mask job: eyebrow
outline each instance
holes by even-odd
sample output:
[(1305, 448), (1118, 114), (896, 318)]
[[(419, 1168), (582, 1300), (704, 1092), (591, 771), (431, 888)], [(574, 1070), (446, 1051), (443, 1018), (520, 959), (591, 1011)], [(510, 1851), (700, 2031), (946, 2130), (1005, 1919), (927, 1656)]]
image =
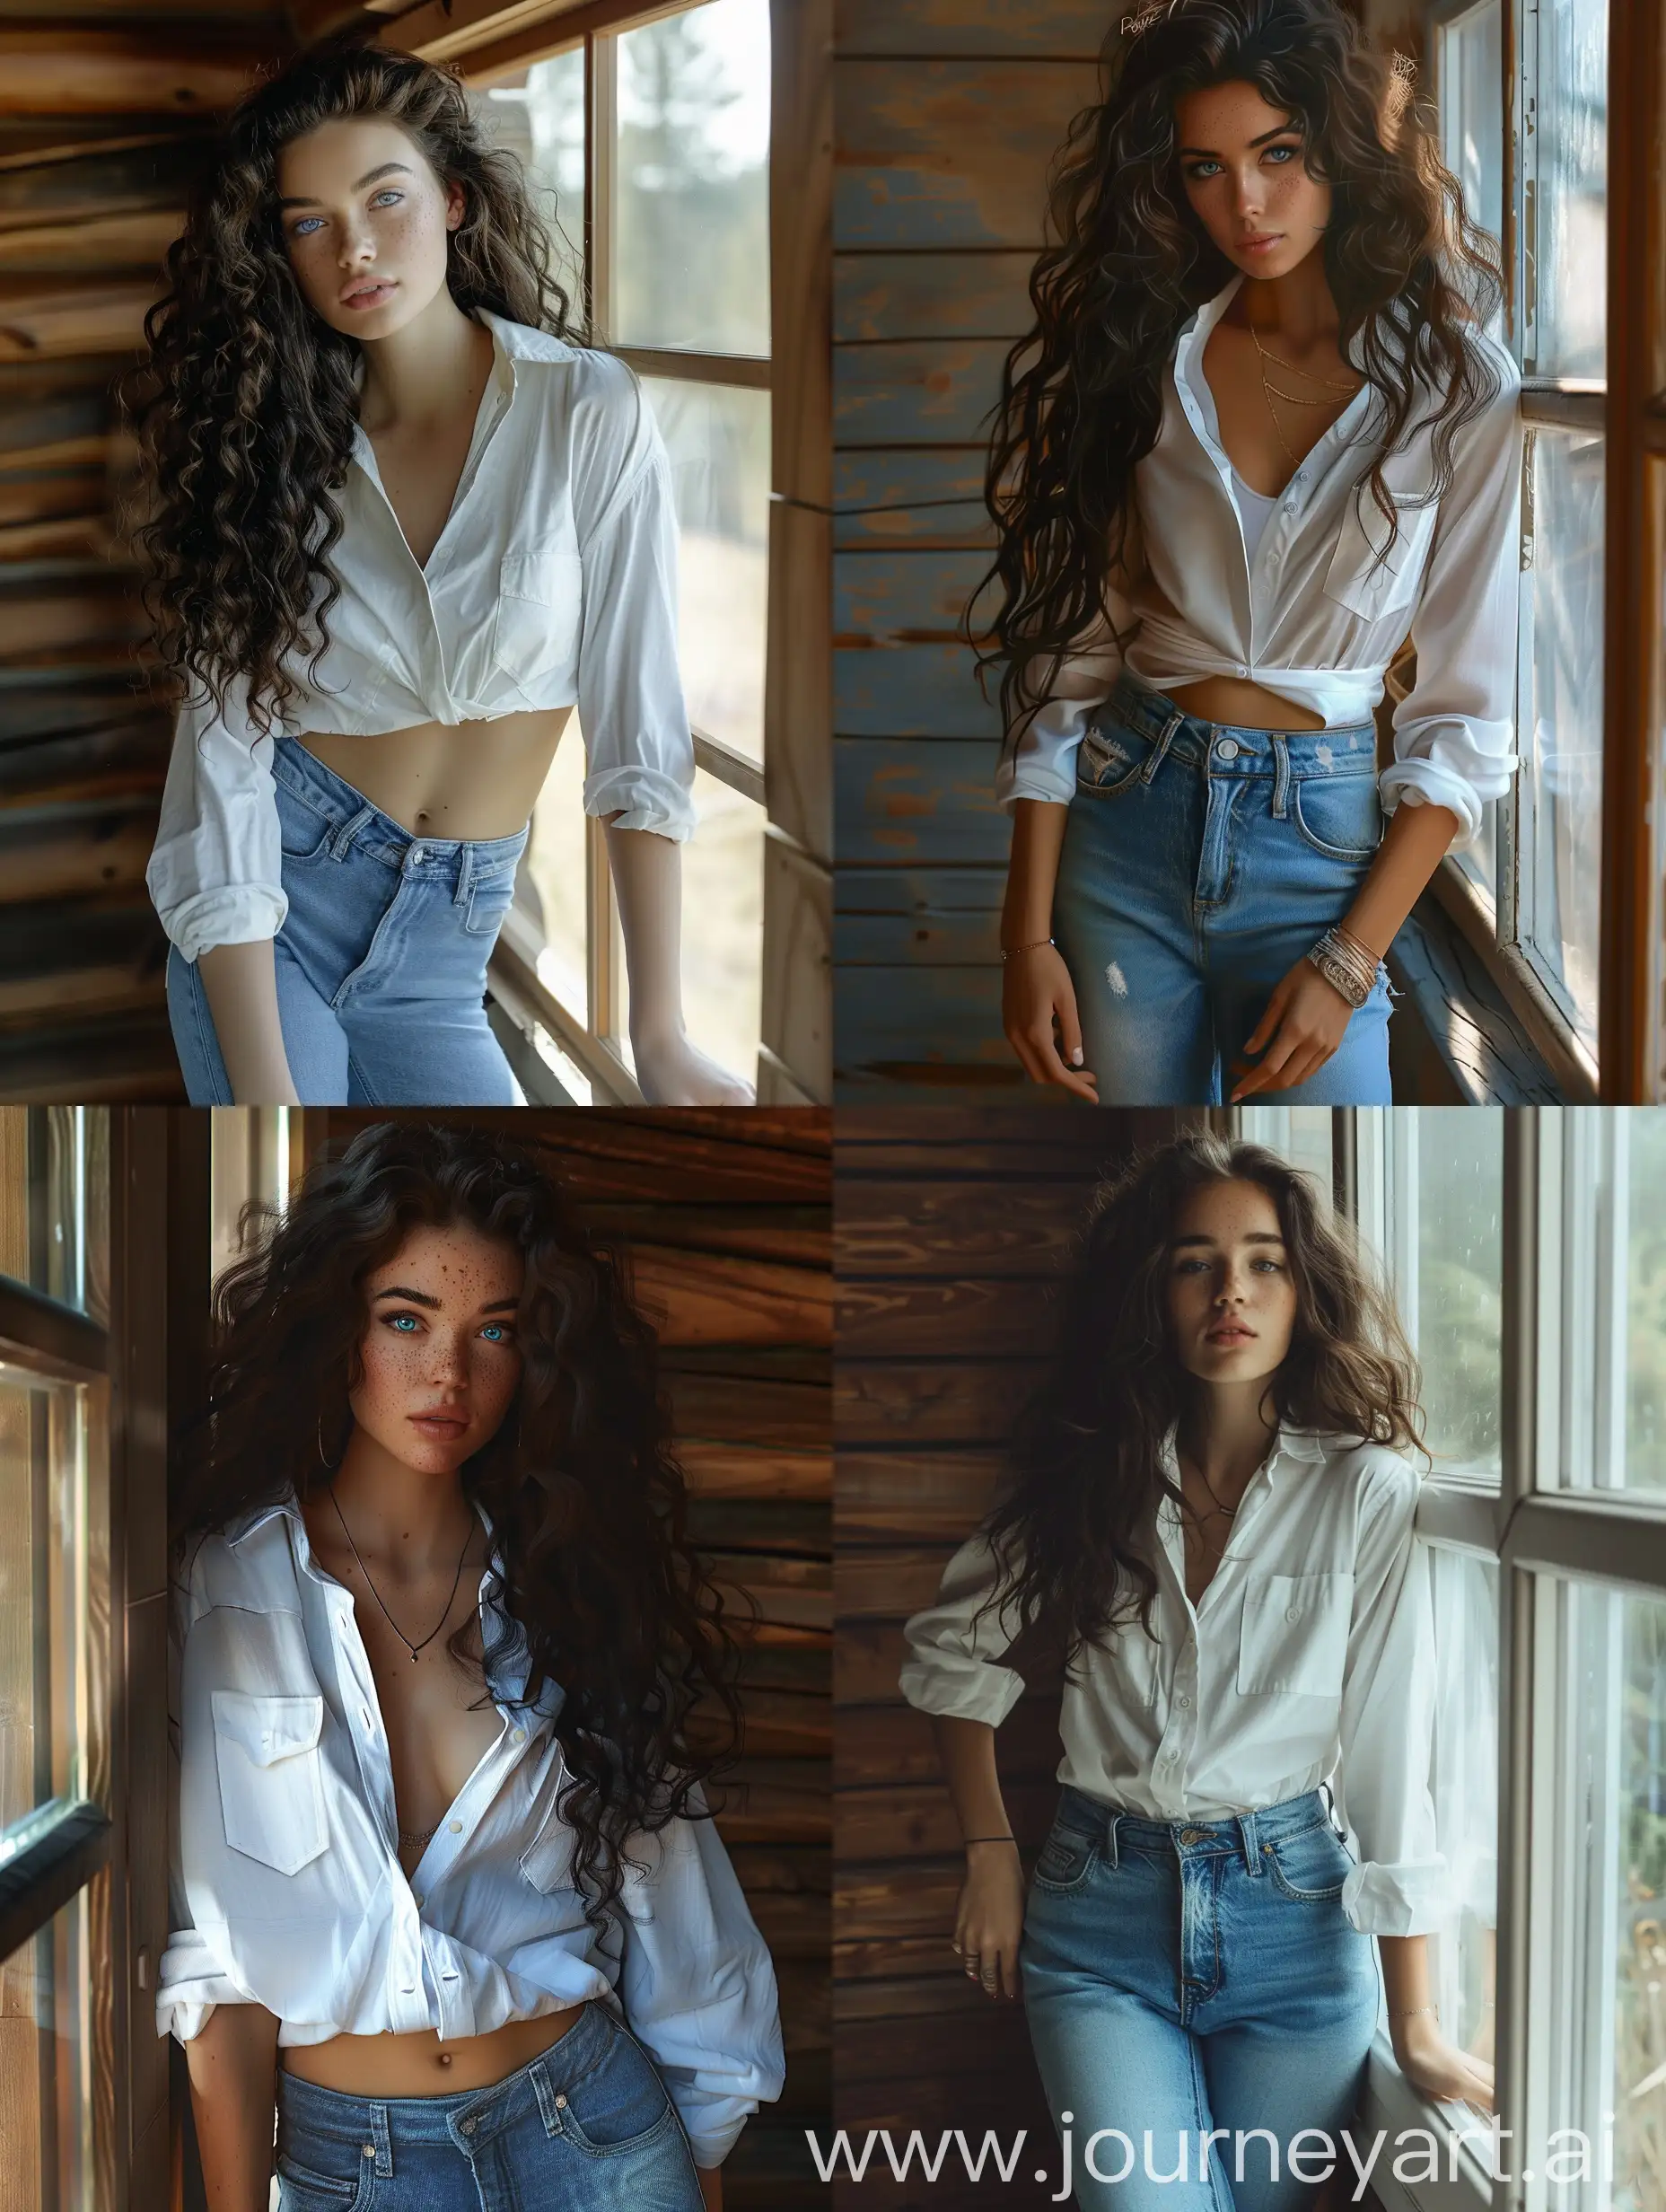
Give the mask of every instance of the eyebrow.
[[(399, 162), (390, 162), (374, 168), (358, 180), (351, 189), (356, 191), (384, 176), (393, 172), (416, 174), (408, 165)], [(323, 204), (312, 197), (292, 197), (279, 199), (279, 208), (319, 206)]]
[[(1199, 1233), (1177, 1238), (1171, 1241), (1171, 1249), (1176, 1250), (1189, 1246), (1214, 1246), (1219, 1241), (1213, 1237)], [(1285, 1241), (1280, 1235), (1271, 1233), (1250, 1233), (1240, 1241), (1244, 1242), (1283, 1245)]]
[[(373, 1303), (391, 1299), (400, 1299), (436, 1311), (441, 1310), (441, 1300), (408, 1286), (392, 1286), (373, 1294)], [(519, 1299), (507, 1297), (481, 1305), (478, 1311), (485, 1313), (518, 1310)]]
[[(1287, 132), (1298, 130), (1300, 127), (1296, 122), (1288, 122), (1265, 133), (1249, 142), (1253, 148), (1266, 144), (1275, 137)], [(1182, 146), (1177, 150), (1179, 156), (1202, 155), (1211, 158), (1220, 158), (1216, 150), (1188, 146)]]

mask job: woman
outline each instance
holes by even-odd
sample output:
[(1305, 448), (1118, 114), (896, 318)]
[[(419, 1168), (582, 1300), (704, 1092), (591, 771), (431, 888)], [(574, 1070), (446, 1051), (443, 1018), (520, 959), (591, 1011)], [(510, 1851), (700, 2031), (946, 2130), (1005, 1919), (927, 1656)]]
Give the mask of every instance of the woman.
[[(1286, 2163), (1301, 2129), (1326, 2129), (1337, 2166), (1380, 2008), (1374, 1934), (1394, 2050), (1403, 2073), (1426, 2094), (1491, 2104), (1491, 2069), (1444, 2041), (1430, 1998), (1425, 1933), (1441, 1922), (1445, 1878), (1426, 1786), (1434, 1669), (1425, 1559), (1415, 1540), (1414, 1369), (1396, 1320), (1301, 1176), (1261, 1148), (1199, 1134), (1151, 1154), (1100, 1195), (1065, 1306), (1058, 1362), (1017, 1430), (1014, 1483), (945, 1570), (939, 1602), (908, 1623), (903, 1693), (930, 1714), (969, 1856), (953, 1944), (988, 1995), (1023, 1993), (1035, 2054), (1081, 2206), (1132, 2212), (1299, 2212), (1318, 2173)], [(1060, 1801), (1028, 1899), (997, 1778), (993, 1735), (1024, 1689), (1004, 1655), (1030, 1628), (1066, 1649)], [(1330, 1823), (1325, 1785), (1360, 1856)], [(1117, 2131), (1144, 2153), (1130, 2172)]]
[(549, 1181), (515, 1145), (482, 1134), (381, 1124), (311, 1172), (264, 1243), (218, 1286), (219, 1346), (179, 1503), (175, 1698), (181, 1767), (170, 1940), (158, 1979), (157, 2025), (186, 2046), (208, 2202), (238, 2212), (267, 2207), (275, 2113), (283, 2212), (375, 2204), (378, 2212), (511, 2212), (527, 2204), (687, 2212), (721, 2206), (720, 2164), (758, 2102), (778, 2097), (785, 2079), (773, 1969), (703, 1800), (716, 1756), (691, 1754), (684, 1735), (697, 1698), (739, 1721), (720, 1603), (685, 1541), (686, 1499), (657, 1405), (652, 1335)]
[[(1174, 0), (1127, 19), (1104, 101), (1078, 116), (1051, 187), (1052, 243), (1030, 280), (1038, 322), (1008, 356), (987, 480), (1003, 601), (992, 628), (1006, 734), (996, 786), (1014, 821), (1003, 927), (1004, 1027), (1030, 1076), (1107, 1102), (1218, 1102), (1223, 1094), (1340, 1103), (1388, 1101), (1386, 949), (1446, 850), (1470, 840), (1512, 774), (1521, 444), (1516, 364), (1487, 323), (1502, 297), (1495, 242), (1475, 227), (1396, 66), (1372, 53), (1337, 0)], [(1416, 680), (1393, 707), (1393, 759), (1378, 777), (1372, 711), (1409, 630)]]
[(519, 1094), (482, 1009), (487, 965), (509, 903), (531, 812), (575, 700), (586, 746), (585, 811), (603, 817), (627, 961), (635, 1071), (651, 1102), (742, 1103), (751, 1093), (688, 1043), (680, 1014), (679, 851), (694, 827), (692, 742), (677, 667), (676, 524), (666, 452), (638, 379), (620, 358), (577, 343), (518, 163), (486, 143), (453, 75), (346, 40), (306, 54), (243, 99), (167, 259), (171, 291), (147, 316), (150, 358), (135, 397), (152, 510), (138, 535), (152, 559), (161, 661), (186, 687), (147, 882), (168, 935), (170, 1015), (192, 1101), (514, 1103)]

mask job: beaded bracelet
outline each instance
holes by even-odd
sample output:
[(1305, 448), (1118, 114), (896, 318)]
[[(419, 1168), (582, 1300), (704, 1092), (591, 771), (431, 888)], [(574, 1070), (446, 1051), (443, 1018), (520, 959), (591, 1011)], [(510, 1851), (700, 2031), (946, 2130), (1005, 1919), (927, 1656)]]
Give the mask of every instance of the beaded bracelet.
[(1030, 944), (1007, 948), (1002, 948), (1000, 956), (1003, 965), (1017, 954), (1055, 944), (1055, 940), (1049, 936)]

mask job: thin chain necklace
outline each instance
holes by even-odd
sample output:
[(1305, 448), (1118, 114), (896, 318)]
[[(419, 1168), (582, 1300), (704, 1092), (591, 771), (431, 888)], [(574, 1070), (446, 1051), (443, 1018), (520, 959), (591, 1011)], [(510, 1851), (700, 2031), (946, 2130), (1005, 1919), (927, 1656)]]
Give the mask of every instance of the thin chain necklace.
[(1267, 371), (1268, 363), (1291, 373), (1302, 375), (1309, 381), (1327, 384), (1332, 389), (1356, 394), (1359, 384), (1324, 378), (1271, 356), (1261, 343), (1258, 331), (1246, 305), (1246, 322), (1258, 352), (1260, 379), (1270, 418), (1288, 459), (1295, 465), (1297, 459), (1285, 439), (1271, 402), (1276, 396), (1293, 404), (1335, 408), (1337, 402), (1321, 398), (1312, 399), (1289, 393), (1269, 384)]
[[(394, 1620), (376, 1590), (346, 1523), (332, 1487), (329, 1495), (355, 1560), (373, 1597), (396, 1634), (409, 1651), (411, 1661), (415, 1663), (420, 1651), (438, 1635), (450, 1613), (460, 1579), (461, 1567), (473, 1533), (472, 1523), (466, 1533), (464, 1544), (460, 1554), (452, 1587), (445, 1610), (435, 1628), (420, 1644), (412, 1645)], [(401, 1840), (426, 1840), (413, 1837), (407, 1839), (402, 1834)]]

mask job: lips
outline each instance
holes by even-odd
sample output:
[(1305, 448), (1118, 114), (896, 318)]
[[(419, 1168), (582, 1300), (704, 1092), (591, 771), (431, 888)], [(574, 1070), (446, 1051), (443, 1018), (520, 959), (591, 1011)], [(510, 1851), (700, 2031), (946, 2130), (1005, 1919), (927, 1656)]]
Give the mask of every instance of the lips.
[(362, 282), (352, 290), (341, 296), (340, 304), (363, 310), (379, 304), (389, 296), (395, 286), (396, 280), (374, 280), (368, 284)]
[(1230, 1347), (1253, 1340), (1255, 1332), (1237, 1324), (1214, 1327), (1206, 1332), (1206, 1341)]
[(439, 1412), (408, 1416), (414, 1425), (424, 1432), (439, 1438), (448, 1438), (462, 1434), (469, 1425), (467, 1418)]
[(1264, 250), (1278, 241), (1281, 234), (1262, 234), (1240, 241), (1241, 250)]

